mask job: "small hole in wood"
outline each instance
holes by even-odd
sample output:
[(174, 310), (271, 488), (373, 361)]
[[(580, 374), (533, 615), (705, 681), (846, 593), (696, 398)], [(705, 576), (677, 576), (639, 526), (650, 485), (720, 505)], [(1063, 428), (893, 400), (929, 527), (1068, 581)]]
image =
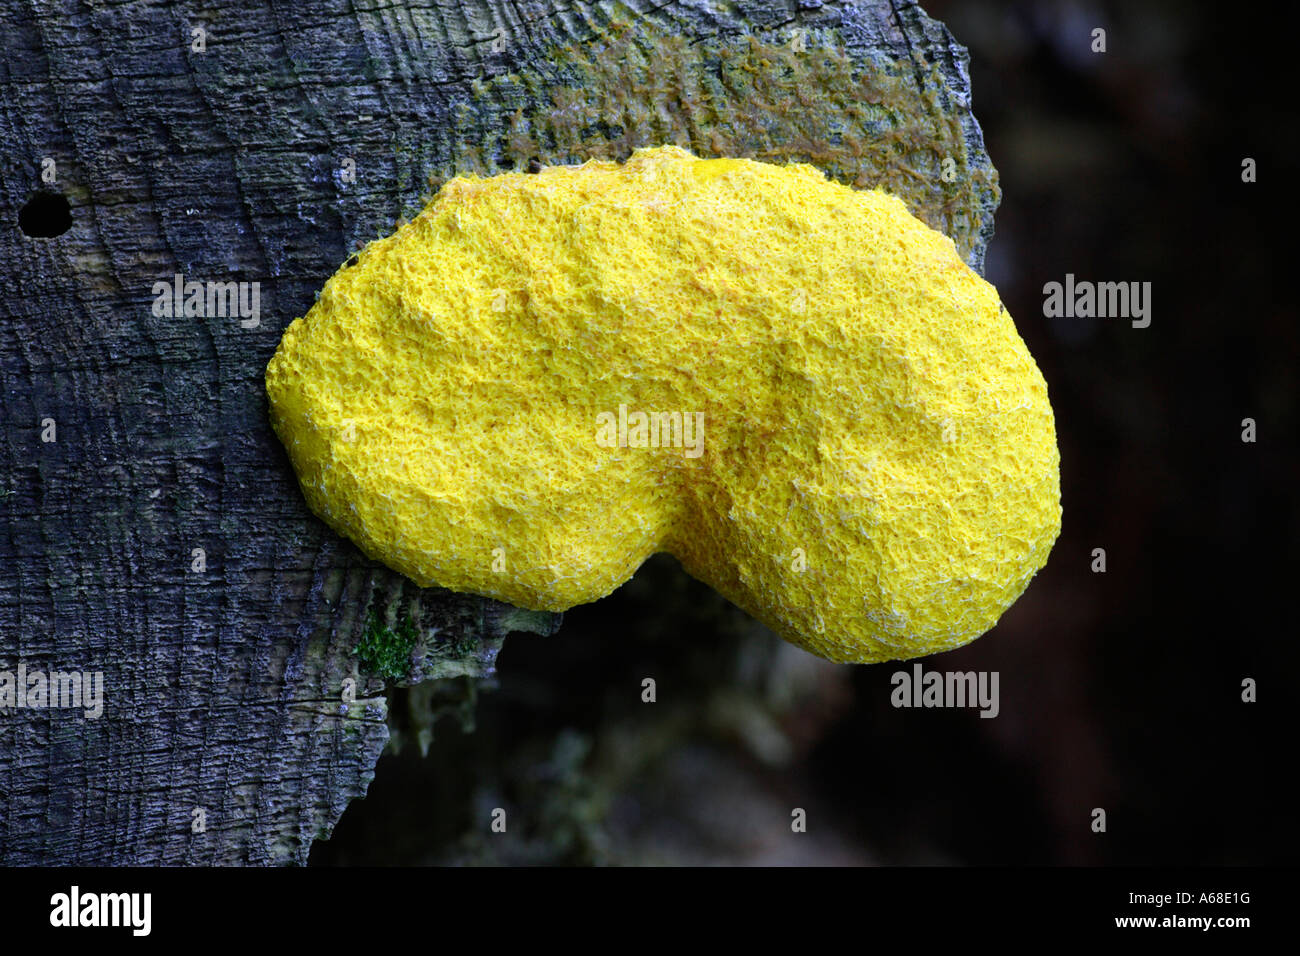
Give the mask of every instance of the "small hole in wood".
[(61, 194), (49, 192), (38, 192), (24, 206), (19, 214), (19, 225), (22, 232), (28, 237), (47, 238), (56, 237), (66, 232), (71, 226), (71, 209), (67, 198)]

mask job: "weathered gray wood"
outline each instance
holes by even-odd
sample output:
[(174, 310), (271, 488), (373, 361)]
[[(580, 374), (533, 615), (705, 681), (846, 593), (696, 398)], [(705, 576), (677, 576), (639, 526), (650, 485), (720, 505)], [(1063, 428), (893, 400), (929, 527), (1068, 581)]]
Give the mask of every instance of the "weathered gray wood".
[[(0, 863), (303, 863), (313, 839), (327, 835), (348, 801), (364, 792), (387, 737), (384, 678), (352, 655), (373, 614), (398, 628), (409, 615), (419, 635), (404, 682), (490, 672), (506, 631), (550, 631), (558, 619), (434, 589), (422, 591), (362, 556), (310, 515), (268, 423), (261, 375), (282, 331), (349, 254), (418, 209), (438, 182), (456, 173), (626, 155), (635, 146), (675, 141), (701, 154), (812, 161), (858, 186), (885, 183), (980, 266), (997, 200), (996, 179), (969, 108), (965, 53), (911, 2), (670, 2), (264, 3), (49, 4), (8, 0), (0, 6), (0, 208), (0, 276), (0, 456), (0, 669), (102, 671), (104, 715), (26, 708), (0, 712)], [(179, 272), (189, 280), (260, 282), (260, 324), (246, 329), (237, 318), (155, 316), (153, 287)], [(69, 198), (73, 228), (55, 239), (29, 238), (17, 228), (20, 208), (42, 188)], [(57, 441), (42, 441), (43, 419), (53, 419)], [(55, 182), (41, 182), (44, 160), (54, 160)], [(193, 49), (194, 28), (205, 30), (205, 51)], [(207, 568), (191, 570), (199, 547)]]

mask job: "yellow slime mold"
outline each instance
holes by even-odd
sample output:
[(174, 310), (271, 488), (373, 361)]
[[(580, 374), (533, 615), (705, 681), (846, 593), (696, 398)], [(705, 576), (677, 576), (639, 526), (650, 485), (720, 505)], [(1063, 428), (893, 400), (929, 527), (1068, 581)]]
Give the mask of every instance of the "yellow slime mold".
[(1046, 385), (993, 288), (962, 262), (950, 240), (912, 217), (898, 198), (830, 183), (812, 166), (697, 159), (676, 146), (637, 150), (625, 165), (604, 162), (450, 181), (415, 220), (369, 246), (327, 282), (314, 308), (289, 326), (266, 374), (271, 414), (312, 509), (362, 550), (421, 584), (486, 595), (526, 608), (559, 611), (609, 594), (653, 552), (670, 551), (687, 570), (796, 644), (832, 660), (862, 662), (909, 658), (962, 645), (990, 629), (1045, 562), (1059, 530), (1059, 460)]

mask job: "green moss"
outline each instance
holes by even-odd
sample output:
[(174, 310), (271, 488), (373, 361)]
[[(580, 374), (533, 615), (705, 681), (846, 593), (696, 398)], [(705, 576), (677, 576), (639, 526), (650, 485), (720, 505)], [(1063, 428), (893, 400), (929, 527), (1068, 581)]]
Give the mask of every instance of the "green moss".
[(387, 627), (373, 610), (367, 620), (362, 638), (353, 651), (363, 669), (390, 680), (404, 679), (411, 670), (411, 654), (418, 642), (418, 632), (410, 617), (405, 617), (395, 628)]

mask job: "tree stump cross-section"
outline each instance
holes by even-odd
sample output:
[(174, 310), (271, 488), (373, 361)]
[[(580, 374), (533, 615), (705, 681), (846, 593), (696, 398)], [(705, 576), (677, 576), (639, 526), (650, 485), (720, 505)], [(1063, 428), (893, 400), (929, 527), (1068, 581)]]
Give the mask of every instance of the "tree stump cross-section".
[(387, 738), (387, 687), (490, 673), (507, 632), (552, 633), (559, 617), (413, 584), (363, 556), (310, 514), (268, 421), (262, 373), (284, 330), (348, 256), (416, 211), (449, 176), (627, 156), (635, 146), (677, 143), (701, 155), (812, 162), (843, 183), (890, 188), (980, 269), (999, 190), (971, 109), (965, 51), (913, 2), (760, 2), (407, 2), (62, 4), (0, 2), (0, 250), (4, 287), (0, 313), (0, 862), (7, 864), (301, 864), (352, 799), (364, 794)]

